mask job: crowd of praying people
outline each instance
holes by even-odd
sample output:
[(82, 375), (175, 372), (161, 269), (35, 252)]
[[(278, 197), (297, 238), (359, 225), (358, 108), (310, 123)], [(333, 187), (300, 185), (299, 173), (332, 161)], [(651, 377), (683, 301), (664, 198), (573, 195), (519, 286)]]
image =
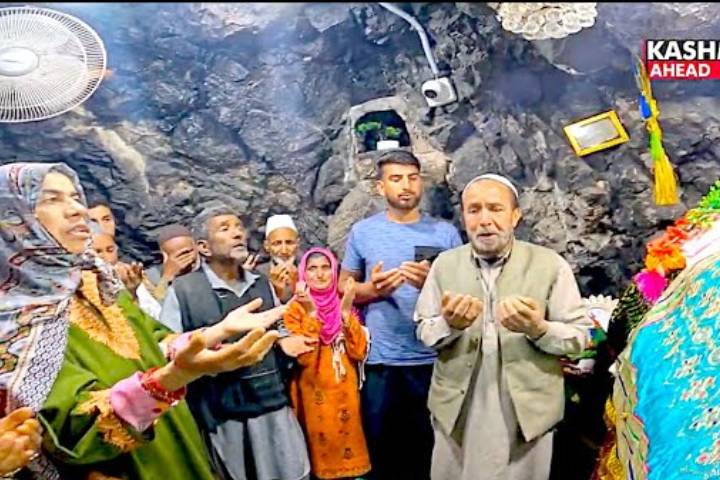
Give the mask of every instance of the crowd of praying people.
[[(421, 161), (406, 149), (384, 151), (376, 158), (377, 188), (387, 208), (352, 225), (341, 253), (319, 244), (301, 251), (301, 235), (291, 215), (278, 214), (267, 217), (263, 247), (270, 260), (258, 265), (259, 255), (249, 252), (249, 233), (240, 213), (227, 206), (210, 206), (197, 213), (191, 225), (169, 224), (155, 232), (163, 262), (154, 266), (124, 259), (111, 204), (88, 205), (78, 174), (65, 164), (13, 163), (0, 168), (0, 478), (79, 479), (99, 480), (142, 479), (302, 480), (307, 479), (438, 480), (549, 480), (555, 459), (564, 456), (554, 445), (555, 433), (565, 414), (567, 358), (592, 348), (597, 319), (581, 294), (570, 263), (553, 250), (514, 238), (521, 219), (520, 192), (508, 177), (481, 172), (462, 189), (460, 206), (466, 244), (456, 226), (421, 212), (423, 182)], [(719, 389), (712, 370), (720, 361), (720, 348), (715, 342), (720, 312), (720, 228), (713, 223), (720, 210), (720, 188), (686, 223), (679, 222), (669, 244), (682, 236), (685, 255), (681, 267), (654, 262), (622, 297), (612, 316), (600, 374), (615, 392), (603, 392), (608, 433), (592, 474), (595, 480), (720, 478)], [(657, 271), (666, 281), (642, 302), (637, 299)], [(662, 389), (672, 377), (687, 387), (674, 395)], [(673, 443), (666, 429), (683, 433), (690, 440)], [(636, 317), (628, 327), (628, 311)]]

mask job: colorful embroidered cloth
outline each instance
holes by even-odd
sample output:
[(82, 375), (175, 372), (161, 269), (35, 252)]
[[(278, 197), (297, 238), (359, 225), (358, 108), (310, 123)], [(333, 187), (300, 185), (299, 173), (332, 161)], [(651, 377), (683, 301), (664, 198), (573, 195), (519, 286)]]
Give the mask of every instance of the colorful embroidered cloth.
[(619, 376), (615, 383), (613, 401), (616, 409), (618, 455), (628, 478), (636, 480), (720, 479), (720, 387), (716, 379), (720, 357), (720, 255), (714, 254), (682, 272), (673, 282), (631, 335), (628, 346), (618, 358)]
[[(691, 255), (716, 242), (715, 228), (720, 214), (720, 180), (712, 186), (707, 194), (694, 209), (690, 210), (672, 225), (666, 228), (662, 235), (648, 243), (645, 261), (645, 268), (635, 276), (621, 297), (619, 304), (613, 312), (608, 333), (608, 340), (602, 347), (607, 353), (611, 362), (625, 347), (631, 334), (640, 323), (653, 305), (661, 298), (668, 285), (686, 266), (686, 255), (689, 251)], [(608, 428), (608, 434), (600, 453), (592, 480), (623, 480), (627, 478), (617, 458), (616, 413), (610, 400), (605, 408), (605, 417)]]

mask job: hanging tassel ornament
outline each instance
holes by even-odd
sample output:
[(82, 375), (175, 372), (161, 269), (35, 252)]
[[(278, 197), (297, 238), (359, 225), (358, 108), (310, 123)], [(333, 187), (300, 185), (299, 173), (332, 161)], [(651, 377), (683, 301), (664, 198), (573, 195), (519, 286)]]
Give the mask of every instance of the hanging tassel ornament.
[(636, 68), (636, 81), (641, 92), (639, 96), (639, 108), (641, 116), (645, 122), (649, 135), (649, 145), (653, 166), (655, 182), (654, 189), (654, 200), (657, 205), (673, 205), (679, 202), (676, 177), (662, 143), (662, 132), (658, 122), (659, 112), (656, 102), (652, 96), (650, 81), (645, 68), (641, 60), (637, 59)]
[(653, 161), (655, 182), (654, 191), (654, 197), (657, 205), (673, 205), (678, 203), (677, 184), (673, 168), (666, 154), (662, 145), (661, 134), (658, 127), (658, 132), (650, 132), (650, 144), (651, 156)]
[(654, 194), (656, 205), (676, 205), (679, 201), (677, 190), (677, 185), (672, 166), (665, 154), (660, 161), (654, 162), (655, 178), (655, 187)]

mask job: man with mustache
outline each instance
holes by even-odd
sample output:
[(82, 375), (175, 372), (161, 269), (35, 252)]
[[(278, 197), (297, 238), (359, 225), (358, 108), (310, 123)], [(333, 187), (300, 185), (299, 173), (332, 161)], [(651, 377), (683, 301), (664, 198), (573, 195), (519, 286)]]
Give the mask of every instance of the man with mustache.
[(514, 239), (514, 230), (521, 218), (517, 190), (510, 180), (494, 174), (485, 174), (470, 181), (461, 195), (462, 216), (470, 243), (440, 254), (433, 264), (419, 298), (415, 314), (418, 337), (439, 353), (432, 379), (429, 402), (435, 436), (432, 464), (432, 480), (548, 480), (552, 453), (553, 427), (563, 418), (564, 400), (563, 376), (559, 356), (581, 352), (587, 346), (590, 321), (570, 266), (563, 258), (549, 249)]
[[(300, 480), (309, 476), (310, 466), (302, 430), (290, 407), (281, 373), (279, 351), (273, 350), (257, 365), (200, 381), (187, 391), (188, 404), (205, 436), (214, 464), (225, 479), (240, 480)], [(241, 220), (231, 209), (224, 207), (211, 207), (200, 213), (193, 223), (193, 235), (202, 261), (200, 269), (177, 278), (168, 290), (161, 315), (161, 322), (177, 331), (184, 331), (211, 326), (223, 318), (227, 312), (260, 297), (263, 302), (260, 312), (279, 303), (267, 278), (242, 268), (249, 254), (247, 246), (247, 232)]]
[(349, 232), (339, 285), (344, 285), (349, 275), (357, 281), (356, 302), (364, 307), (366, 325), (370, 331), (371, 345), (366, 367), (366, 378), (361, 395), (364, 429), (368, 444), (372, 467), (371, 478), (379, 480), (421, 480), (429, 478), (433, 439), (429, 413), (426, 406), (435, 353), (416, 338), (413, 317), (416, 299), (428, 273), (434, 253), (461, 245), (458, 230), (450, 224), (421, 213), (419, 206), (423, 191), (420, 161), (411, 153), (404, 150), (391, 150), (381, 154), (377, 161), (378, 191), (386, 199), (387, 209), (355, 224)]

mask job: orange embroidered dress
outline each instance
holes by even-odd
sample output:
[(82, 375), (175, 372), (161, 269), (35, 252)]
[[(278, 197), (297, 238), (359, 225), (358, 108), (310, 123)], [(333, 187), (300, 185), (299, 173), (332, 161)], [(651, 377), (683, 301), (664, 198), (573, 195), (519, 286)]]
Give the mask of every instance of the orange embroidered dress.
[[(298, 356), (299, 367), (291, 384), (291, 399), (293, 407), (304, 430), (314, 475), (322, 479), (334, 479), (359, 476), (370, 471), (370, 460), (362, 427), (359, 390), (358, 363), (365, 359), (368, 346), (365, 330), (356, 315), (352, 313), (349, 323), (330, 345), (325, 345), (318, 341), (315, 350)], [(322, 325), (318, 319), (307, 314), (305, 309), (298, 301), (291, 301), (284, 317), (285, 326), (292, 333), (318, 339)]]

